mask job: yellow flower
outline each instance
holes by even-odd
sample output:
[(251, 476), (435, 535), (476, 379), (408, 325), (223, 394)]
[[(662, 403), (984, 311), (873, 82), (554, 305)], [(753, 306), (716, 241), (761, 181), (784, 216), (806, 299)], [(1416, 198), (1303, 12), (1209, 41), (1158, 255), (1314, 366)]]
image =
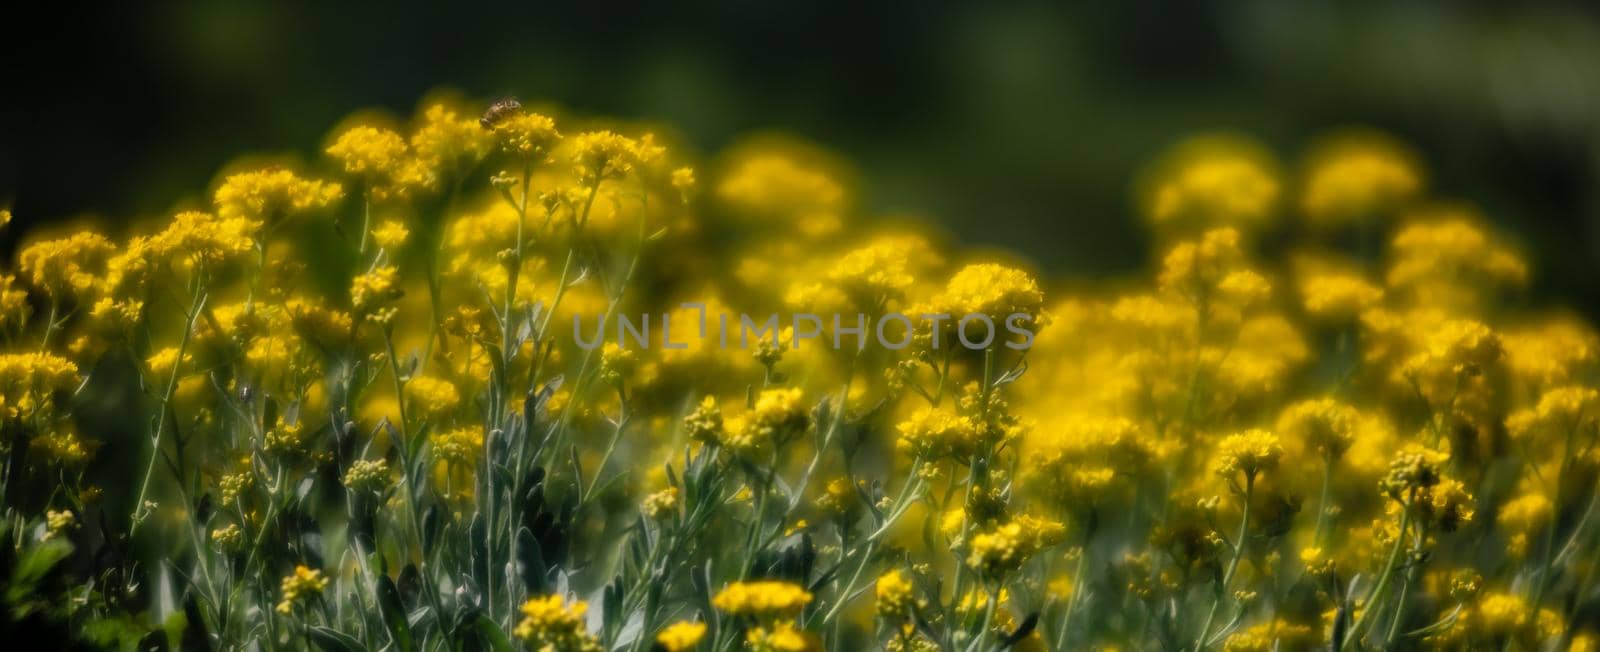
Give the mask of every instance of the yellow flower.
[(599, 652), (601, 648), (597, 640), (587, 632), (584, 619), (588, 603), (574, 600), (569, 606), (561, 595), (547, 595), (542, 597), (528, 599), (520, 608), (522, 618), (515, 628), (514, 635), (533, 650), (556, 652)]
[(924, 407), (919, 409), (896, 427), (900, 435), (896, 441), (896, 448), (928, 460), (932, 460), (950, 456), (962, 457), (972, 454), (979, 442), (977, 423), (970, 417), (959, 415), (946, 408)]
[(344, 484), (350, 489), (359, 491), (380, 492), (390, 484), (390, 471), (386, 461), (382, 459), (375, 460), (356, 460), (351, 464), (344, 477)]
[(494, 124), (493, 131), (500, 148), (504, 152), (533, 163), (541, 163), (548, 159), (550, 152), (561, 139), (561, 135), (556, 129), (554, 120), (541, 114), (519, 112), (515, 114), (504, 117)]
[(1519, 559), (1525, 557), (1529, 540), (1542, 532), (1553, 514), (1552, 502), (1540, 492), (1529, 492), (1518, 496), (1501, 505), (1496, 522), (1510, 535), (1510, 552), (1512, 556)]
[(638, 355), (636, 351), (622, 347), (614, 342), (606, 342), (601, 349), (601, 362), (598, 377), (602, 382), (612, 385), (621, 383), (631, 375), (637, 365)]
[(390, 220), (382, 223), (372, 230), (372, 235), (376, 243), (382, 248), (389, 250), (395, 250), (402, 246), (407, 240), (410, 234), (409, 230), (402, 222)]
[(254, 484), (254, 476), (247, 472), (224, 475), (219, 481), (219, 488), (223, 503), (231, 504), (240, 498), (246, 490)]
[(26, 274), (32, 285), (52, 298), (61, 299), (87, 295), (102, 284), (108, 260), (115, 246), (103, 236), (89, 231), (83, 231), (65, 238), (38, 242), (23, 248), (18, 257), (19, 269)]
[(1277, 650), (1307, 650), (1312, 649), (1322, 642), (1316, 630), (1309, 626), (1290, 623), (1282, 619), (1275, 619), (1229, 635), (1223, 645), (1224, 652), (1273, 652)]
[(327, 154), (341, 162), (346, 173), (374, 176), (391, 174), (403, 164), (407, 149), (406, 141), (398, 134), (392, 131), (368, 125), (359, 125), (343, 131), (326, 150)]
[(688, 203), (690, 197), (696, 186), (696, 179), (694, 169), (689, 167), (681, 167), (673, 170), (671, 176), (671, 185), (680, 193), (680, 198), (684, 203)]
[(393, 266), (380, 266), (353, 278), (350, 292), (353, 310), (359, 314), (369, 313), (386, 302), (399, 298), (403, 294), (398, 284), (398, 270)]
[(418, 159), (434, 169), (459, 174), (463, 168), (475, 164), (487, 155), (491, 147), (494, 136), (491, 132), (482, 128), (478, 121), (468, 117), (460, 117), (457, 111), (443, 104), (434, 104), (425, 109), (421, 126), (411, 135), (410, 144)]
[(851, 250), (828, 266), (825, 277), (829, 284), (843, 289), (860, 302), (857, 307), (863, 310), (876, 307), (878, 302), (902, 298), (915, 282), (914, 273), (928, 270), (941, 263), (929, 242), (916, 234), (880, 236), (860, 247)]
[[(163, 382), (176, 371), (178, 371), (178, 349), (174, 347), (167, 347), (148, 357), (146, 363), (151, 373), (151, 377), (159, 382)], [(193, 356), (185, 353), (182, 362), (186, 365), (192, 362)]]
[(1414, 196), (1423, 188), (1423, 173), (1413, 154), (1398, 143), (1380, 133), (1361, 130), (1335, 134), (1316, 145), (1311, 153), (1301, 197), (1301, 209), (1313, 224), (1338, 225), (1384, 216)]
[(295, 453), (304, 452), (305, 440), (302, 424), (298, 422), (288, 423), (280, 416), (274, 426), (268, 429), (265, 435), (265, 448), (270, 451), (284, 453)]
[(1527, 624), (1530, 611), (1527, 604), (1523, 598), (1509, 593), (1491, 593), (1481, 597), (1476, 606), (1477, 624), (1485, 635), (1492, 637), (1506, 636), (1517, 633)]
[(1474, 498), (1460, 481), (1450, 478), (1442, 478), (1436, 484), (1422, 488), (1418, 493), (1417, 506), (1426, 524), (1449, 533), (1456, 530), (1461, 523), (1470, 522), (1474, 514)]
[(1472, 207), (1448, 204), (1441, 204), (1414, 210), (1406, 216), (1406, 224), (1391, 240), (1393, 262), (1388, 269), (1386, 282), (1389, 287), (1404, 291), (1418, 303), (1450, 307), (1469, 307), (1480, 301), (1483, 289), (1505, 286), (1517, 287), (1526, 282), (1528, 274), (1526, 264), (1508, 247), (1495, 241), (1481, 224), (1483, 220)]
[(814, 635), (796, 628), (792, 623), (780, 623), (769, 627), (763, 626), (750, 629), (746, 635), (746, 649), (750, 652), (816, 652), (822, 649), (820, 640)]
[(703, 622), (680, 621), (666, 627), (656, 636), (656, 644), (667, 652), (687, 652), (696, 649), (706, 632), (708, 626)]
[(71, 510), (47, 510), (46, 517), (47, 530), (45, 535), (46, 539), (59, 537), (76, 526), (76, 516)]
[(797, 584), (776, 580), (755, 580), (730, 583), (717, 593), (712, 602), (717, 609), (734, 616), (741, 616), (763, 621), (794, 617), (813, 599), (812, 594)]
[(286, 169), (273, 167), (260, 170), (230, 175), (214, 193), (214, 204), (220, 217), (226, 220), (240, 218), (264, 222), (271, 222), (284, 217), (326, 207), (342, 197), (342, 187), (336, 183), (305, 179)]
[[(855, 516), (859, 514), (862, 507), (861, 500), (858, 496), (856, 487), (851, 484), (849, 480), (843, 477), (836, 477), (831, 479), (825, 484), (822, 494), (816, 499), (816, 505), (821, 511), (838, 516), (846, 522), (853, 522)], [(865, 487), (864, 481), (861, 481), (863, 490)]]
[(1025, 315), (1029, 323), (1037, 324), (1044, 299), (1043, 293), (1032, 276), (1020, 270), (996, 264), (973, 264), (963, 268), (952, 277), (942, 292), (934, 297), (928, 306), (921, 308), (920, 313), (950, 315), (953, 319), (945, 322), (951, 329), (956, 327), (954, 321), (971, 314), (987, 315), (1000, 331), (1004, 331), (1003, 322), (1013, 314)]
[(282, 578), (281, 587), (282, 597), (276, 608), (277, 612), (284, 615), (290, 614), (296, 606), (302, 606), (319, 597), (326, 587), (329, 581), (320, 570), (311, 569), (303, 565), (298, 565), (292, 574)]
[(353, 331), (353, 318), (347, 313), (338, 311), (300, 299), (291, 299), (284, 306), (294, 328), (305, 337), (325, 347), (332, 348), (350, 338)]
[(715, 398), (711, 396), (705, 396), (692, 412), (684, 418), (684, 429), (692, 440), (708, 443), (721, 443), (725, 436), (724, 425), (722, 415)]
[(1574, 317), (1556, 316), (1506, 330), (1501, 336), (1507, 367), (1522, 382), (1537, 386), (1564, 382), (1594, 363), (1600, 348), (1600, 337), (1589, 325)]
[(462, 427), (444, 431), (435, 432), (429, 436), (434, 455), (439, 459), (450, 464), (459, 465), (475, 466), (482, 451), (484, 438), (481, 427)]
[(641, 507), (641, 511), (648, 519), (666, 519), (678, 510), (679, 496), (679, 490), (675, 487), (668, 487), (646, 496)]
[(1229, 435), (1220, 442), (1217, 449), (1216, 473), (1226, 478), (1231, 478), (1239, 473), (1243, 473), (1247, 479), (1253, 479), (1258, 473), (1275, 468), (1283, 452), (1277, 436), (1265, 430), (1253, 429), (1236, 434)]
[(726, 171), (717, 182), (714, 195), (730, 217), (747, 223), (790, 226), (807, 235), (817, 237), (836, 232), (841, 228), (850, 201), (845, 187), (828, 168), (808, 152), (785, 145), (757, 144), (736, 152)]
[(1340, 459), (1356, 438), (1356, 430), (1360, 423), (1360, 415), (1352, 408), (1331, 398), (1321, 398), (1298, 402), (1285, 408), (1278, 420), (1277, 431), (1287, 439), (1301, 444), (1308, 450), (1328, 459)]
[(8, 328), (20, 326), (26, 322), (32, 311), (26, 291), (17, 285), (17, 276), (6, 274), (0, 274), (0, 328)]
[(1059, 542), (1064, 536), (1064, 527), (1061, 523), (1025, 515), (989, 530), (975, 534), (972, 538), (966, 564), (991, 575), (1016, 570), (1033, 555), (1046, 548)]
[(778, 388), (762, 390), (752, 410), (730, 423), (725, 431), (722, 443), (734, 451), (743, 453), (759, 450), (766, 450), (768, 446), (780, 446), (806, 430), (810, 422), (802, 391), (798, 388)]
[(1375, 306), (1383, 297), (1383, 291), (1360, 276), (1352, 274), (1324, 274), (1310, 277), (1301, 282), (1300, 288), (1304, 309), (1308, 315), (1327, 321), (1349, 321), (1366, 309)]
[(51, 462), (64, 466), (78, 466), (89, 458), (92, 450), (97, 442), (84, 442), (68, 424), (60, 424), (46, 432), (35, 436), (29, 443), (31, 448), (47, 457)]
[(581, 185), (594, 186), (605, 180), (624, 176), (638, 166), (650, 163), (661, 156), (663, 150), (653, 144), (653, 136), (648, 134), (637, 140), (609, 131), (582, 132), (572, 139), (575, 172)]
[(878, 617), (894, 620), (902, 619), (908, 617), (914, 604), (914, 587), (899, 569), (893, 569), (878, 577), (875, 586), (876, 610)]
[(430, 376), (418, 376), (410, 379), (405, 386), (405, 394), (408, 401), (407, 405), (413, 409), (413, 418), (430, 421), (438, 419), (452, 413), (460, 403), (460, 396), (455, 386), (448, 381)]
[(242, 528), (237, 524), (229, 524), (227, 526), (215, 529), (211, 532), (212, 541), (225, 550), (237, 550), (244, 540), (244, 533)]
[(1267, 222), (1274, 214), (1281, 191), (1275, 163), (1265, 149), (1253, 141), (1230, 135), (1208, 135), (1193, 138), (1177, 145), (1160, 159), (1147, 175), (1143, 199), (1146, 216), (1156, 225), (1168, 227), (1196, 226), (1203, 227), (1229, 225), (1254, 227)]
[(196, 211), (186, 211), (175, 214), (167, 228), (145, 241), (144, 245), (147, 255), (159, 260), (171, 260), (186, 270), (195, 266), (211, 267), (254, 250), (256, 234), (261, 223), (245, 217), (218, 218), (212, 214)]
[(8, 419), (25, 419), (41, 412), (49, 413), (54, 407), (56, 394), (76, 388), (80, 380), (77, 366), (69, 360), (47, 353), (20, 353), (16, 354), (0, 354), (0, 412)]

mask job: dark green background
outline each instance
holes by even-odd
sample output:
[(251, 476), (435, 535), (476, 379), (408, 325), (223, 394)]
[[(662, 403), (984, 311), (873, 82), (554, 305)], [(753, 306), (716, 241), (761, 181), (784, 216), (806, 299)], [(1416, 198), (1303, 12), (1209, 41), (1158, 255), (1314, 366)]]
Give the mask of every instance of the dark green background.
[(329, 128), (354, 109), (377, 107), (408, 115), (425, 92), (448, 86), (474, 96), (553, 100), (577, 112), (666, 121), (707, 152), (755, 129), (791, 131), (839, 151), (859, 165), (871, 208), (934, 216), (964, 240), (1019, 249), (1051, 272), (1084, 276), (1121, 275), (1146, 263), (1146, 234), (1130, 216), (1130, 180), (1140, 164), (1175, 139), (1198, 130), (1225, 128), (1256, 134), (1292, 162), (1299, 144), (1326, 127), (1361, 123), (1390, 130), (1415, 143), (1428, 158), (1440, 193), (1477, 201), (1538, 256), (1534, 304), (1565, 300), (1600, 315), (1600, 226), (1596, 219), (1596, 164), (1600, 156), (1600, 22), (1580, 5), (1501, 6), (1485, 3), (1322, 3), (1261, 0), (1212, 4), (1130, 2), (1063, 7), (1037, 2), (942, 3), (768, 2), (483, 6), (401, 2), (369, 5), (219, 2), (76, 10), (40, 17), (11, 13), (0, 38), (0, 202), (11, 202), (24, 224), (88, 213), (117, 216), (157, 214), (202, 191), (217, 169), (243, 152), (314, 152)]

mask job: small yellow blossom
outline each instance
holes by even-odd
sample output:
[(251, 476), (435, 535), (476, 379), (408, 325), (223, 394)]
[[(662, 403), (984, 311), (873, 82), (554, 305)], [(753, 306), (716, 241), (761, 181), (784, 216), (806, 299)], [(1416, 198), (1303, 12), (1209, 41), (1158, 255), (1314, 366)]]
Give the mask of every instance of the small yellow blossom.
[(1408, 201), (1423, 188), (1423, 174), (1413, 154), (1388, 137), (1375, 132), (1360, 130), (1335, 134), (1316, 145), (1312, 151), (1300, 200), (1302, 212), (1315, 224), (1338, 225), (1381, 217)]
[(353, 462), (344, 477), (344, 484), (352, 490), (375, 492), (386, 488), (390, 482), (390, 472), (387, 462), (381, 458), (376, 460), (357, 460)]
[(449, 464), (464, 465), (472, 469), (477, 464), (477, 460), (481, 453), (484, 439), (482, 429), (478, 427), (461, 427), (432, 433), (429, 437), (434, 456)]
[(774, 580), (757, 580), (731, 583), (718, 592), (712, 602), (716, 608), (731, 615), (748, 617), (761, 621), (768, 621), (796, 616), (813, 598), (812, 594), (797, 584)]
[(1226, 437), (1219, 443), (1215, 473), (1230, 479), (1241, 472), (1248, 479), (1253, 479), (1259, 472), (1275, 469), (1283, 450), (1276, 435), (1265, 430), (1253, 429)]
[(212, 541), (224, 550), (237, 550), (244, 540), (244, 533), (242, 528), (237, 523), (231, 523), (226, 526), (215, 529), (211, 532)]
[(900, 450), (930, 460), (954, 455), (960, 457), (968, 454), (978, 446), (978, 426), (974, 420), (945, 408), (924, 407), (919, 409), (908, 419), (897, 426), (899, 436), (895, 446)]
[(666, 519), (678, 510), (679, 496), (679, 490), (675, 487), (668, 487), (645, 497), (640, 510), (648, 519)]
[(902, 619), (910, 616), (910, 610), (914, 605), (914, 587), (899, 569), (893, 569), (878, 577), (875, 587), (876, 609), (878, 617), (894, 620)]
[(219, 216), (225, 219), (242, 218), (264, 222), (270, 222), (291, 215), (326, 207), (342, 197), (343, 189), (339, 184), (306, 179), (289, 170), (281, 168), (267, 168), (261, 170), (236, 174), (228, 177), (214, 194), (214, 202)]
[(560, 141), (561, 137), (552, 118), (540, 114), (519, 112), (514, 115), (505, 117), (494, 124), (493, 131), (501, 150), (506, 153), (534, 163), (542, 163), (547, 159), (554, 146)]
[(47, 510), (46, 519), (47, 528), (45, 538), (57, 538), (76, 526), (76, 515), (70, 510)]
[(32, 284), (49, 296), (61, 299), (86, 295), (102, 283), (107, 262), (115, 248), (107, 238), (94, 232), (83, 231), (66, 238), (37, 242), (22, 249), (18, 256), (18, 269), (23, 272)]
[(414, 418), (430, 421), (437, 420), (455, 411), (461, 400), (455, 385), (446, 380), (430, 376), (418, 376), (410, 379), (405, 386), (405, 395)]
[(705, 635), (707, 628), (706, 623), (694, 621), (680, 621), (668, 626), (659, 633), (656, 638), (656, 643), (667, 652), (689, 652), (696, 649)]
[(568, 605), (561, 595), (547, 595), (542, 597), (532, 598), (523, 603), (520, 609), (522, 616), (514, 631), (514, 635), (532, 649), (556, 652), (600, 652), (599, 642), (586, 630), (584, 616), (587, 611), (587, 603), (577, 600)]
[(816, 652), (822, 649), (820, 641), (815, 635), (800, 630), (791, 623), (781, 623), (770, 626), (761, 626), (750, 629), (746, 634), (746, 649), (750, 652)]
[(301, 565), (296, 567), (293, 573), (283, 578), (281, 585), (281, 599), (275, 610), (281, 614), (288, 615), (298, 606), (303, 606), (319, 597), (330, 582), (320, 571)]
[(380, 266), (353, 278), (350, 292), (352, 307), (357, 314), (370, 312), (384, 303), (399, 298), (402, 292), (398, 285), (398, 270), (392, 266)]
[(1282, 185), (1277, 176), (1276, 165), (1263, 147), (1251, 141), (1231, 135), (1210, 135), (1193, 138), (1177, 145), (1158, 162), (1148, 175), (1144, 197), (1145, 213), (1153, 223), (1163, 226), (1188, 225), (1217, 226), (1225, 225), (1254, 226), (1267, 222), (1275, 212)]
[(779, 446), (805, 431), (810, 421), (802, 390), (796, 388), (764, 389), (758, 396), (753, 409), (728, 424), (722, 443), (731, 449), (740, 452), (749, 452), (765, 449), (769, 446)]
[(372, 230), (373, 240), (382, 248), (389, 250), (394, 250), (404, 245), (410, 234), (409, 230), (402, 222), (390, 220), (382, 223)]

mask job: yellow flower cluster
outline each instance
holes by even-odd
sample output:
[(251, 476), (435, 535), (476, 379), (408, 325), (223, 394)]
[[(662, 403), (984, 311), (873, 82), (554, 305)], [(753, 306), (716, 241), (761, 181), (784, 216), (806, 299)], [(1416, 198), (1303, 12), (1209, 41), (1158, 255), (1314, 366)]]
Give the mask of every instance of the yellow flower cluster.
[(380, 460), (358, 460), (352, 463), (344, 477), (344, 484), (352, 489), (362, 491), (377, 492), (382, 490), (390, 484), (390, 470), (386, 461)]
[(520, 606), (521, 619), (514, 630), (514, 635), (532, 649), (556, 652), (597, 652), (602, 649), (592, 635), (587, 632), (584, 619), (588, 604), (582, 601), (575, 601), (569, 604), (561, 595), (548, 595), (527, 600)]
[(906, 619), (909, 615), (915, 600), (915, 589), (900, 569), (893, 569), (877, 578), (875, 585), (876, 609), (878, 617), (896, 620)]
[(296, 607), (300, 607), (319, 598), (329, 583), (329, 579), (323, 575), (321, 571), (298, 565), (293, 573), (283, 578), (281, 585), (281, 598), (276, 608), (280, 614), (289, 615)]
[(779, 447), (806, 429), (810, 419), (802, 390), (794, 388), (764, 390), (758, 397), (753, 408), (746, 413), (730, 418), (726, 424), (722, 444), (735, 451), (747, 453)]
[(703, 622), (696, 622), (682, 621), (670, 625), (662, 630), (656, 637), (656, 644), (668, 652), (690, 652), (697, 649), (707, 630), (707, 625)]
[(1253, 480), (1260, 472), (1275, 469), (1283, 452), (1277, 436), (1264, 430), (1254, 429), (1227, 436), (1217, 445), (1218, 456), (1215, 468), (1216, 473), (1230, 479), (1241, 473), (1249, 480)]
[(1065, 533), (1064, 527), (1061, 523), (1025, 515), (972, 536), (967, 564), (972, 567), (993, 574), (1015, 570), (1036, 553), (1061, 541)]
[(339, 184), (304, 178), (285, 168), (270, 168), (262, 170), (240, 173), (227, 177), (214, 193), (214, 203), (220, 217), (226, 220), (245, 219), (271, 223), (282, 218), (329, 206), (343, 196), (343, 188)]
[(795, 617), (815, 597), (803, 588), (791, 582), (770, 580), (736, 582), (729, 584), (718, 592), (711, 602), (717, 609), (734, 616), (746, 617), (760, 621), (769, 621)]
[(75, 389), (80, 381), (77, 366), (71, 361), (46, 353), (9, 353), (0, 355), (0, 409), (7, 419), (27, 419), (41, 412), (49, 412), (54, 406), (58, 394)]

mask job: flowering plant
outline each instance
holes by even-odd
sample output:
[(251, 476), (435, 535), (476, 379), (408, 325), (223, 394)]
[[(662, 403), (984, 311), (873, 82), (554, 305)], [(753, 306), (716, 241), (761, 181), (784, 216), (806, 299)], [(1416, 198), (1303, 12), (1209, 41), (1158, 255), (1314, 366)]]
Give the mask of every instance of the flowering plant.
[[(1177, 145), (1140, 179), (1138, 204), (1157, 248), (1151, 274), (1059, 293), (1017, 262), (947, 246), (930, 228), (867, 216), (842, 165), (802, 143), (757, 140), (693, 167), (684, 146), (629, 124), (598, 124), (502, 100), (485, 112), (430, 102), (407, 124), (367, 119), (335, 130), (319, 164), (252, 167), (222, 175), (207, 199), (144, 227), (31, 234), (0, 281), (0, 497), (6, 627), (53, 627), (84, 644), (200, 648), (667, 650), (1281, 649), (1593, 647), (1600, 427), (1600, 336), (1576, 315), (1518, 297), (1531, 264), (1468, 205), (1428, 199), (1422, 162), (1399, 142), (1369, 131), (1337, 132), (1293, 169), (1246, 137), (1206, 135)], [(706, 327), (675, 330), (676, 347), (585, 346), (564, 334), (575, 320), (655, 313), (678, 324), (733, 313), (838, 313), (902, 346), (838, 346), (840, 322), (818, 323), (811, 339), (777, 328), (751, 347), (731, 347)], [(966, 317), (1027, 328), (1027, 345), (997, 337), (973, 345)]]

